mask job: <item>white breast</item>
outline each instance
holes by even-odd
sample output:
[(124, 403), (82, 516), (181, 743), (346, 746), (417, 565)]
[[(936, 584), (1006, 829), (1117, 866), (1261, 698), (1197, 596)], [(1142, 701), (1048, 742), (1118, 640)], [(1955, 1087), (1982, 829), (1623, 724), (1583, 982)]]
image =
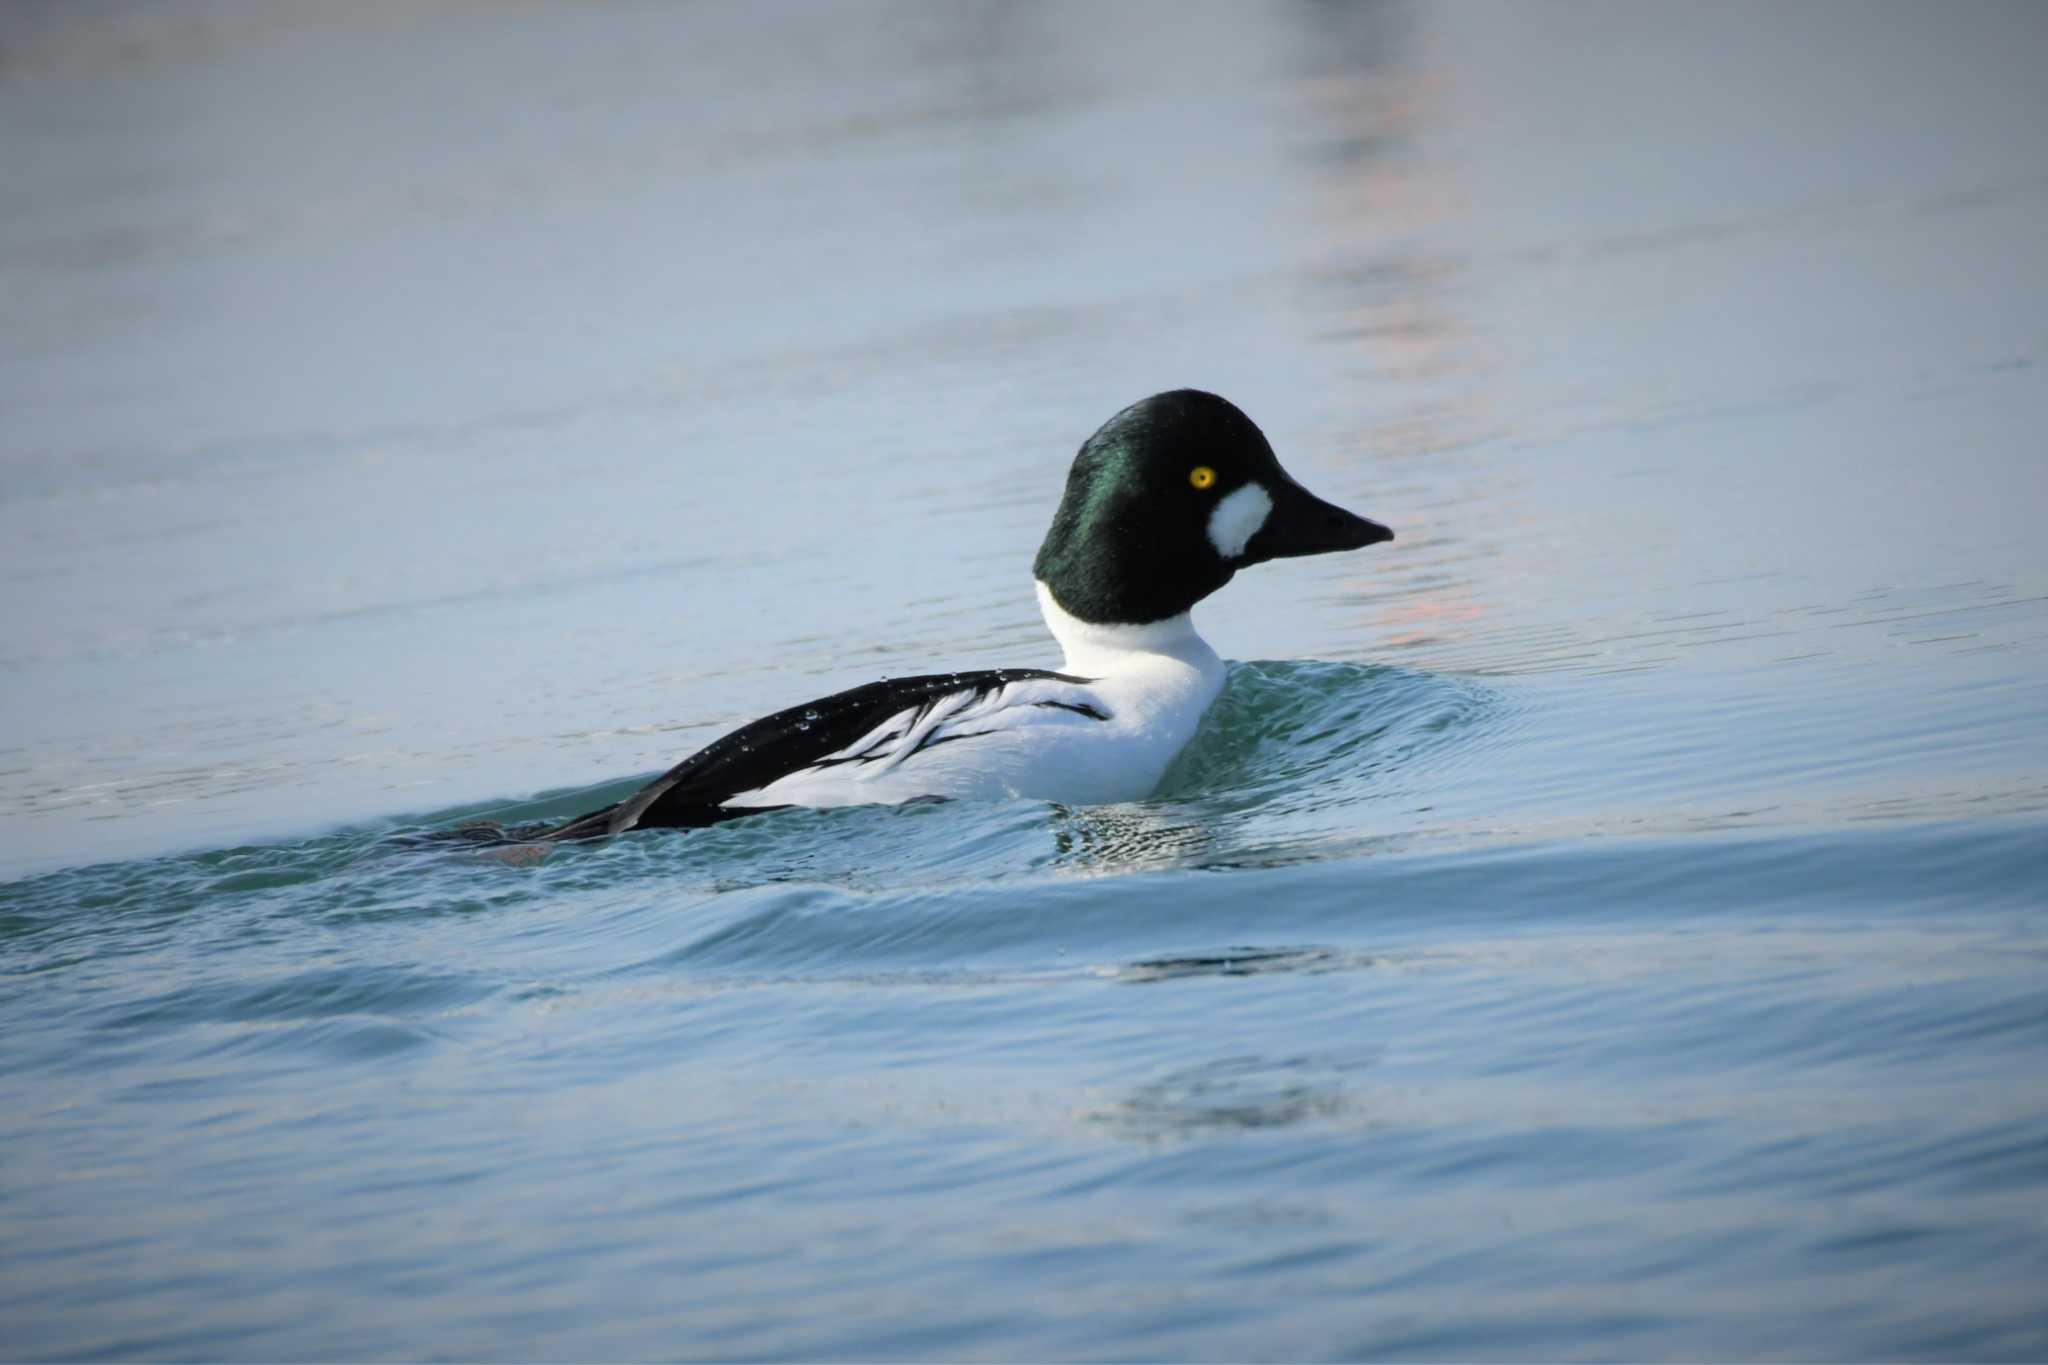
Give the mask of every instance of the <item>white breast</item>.
[[(918, 716), (895, 716), (843, 752), (886, 756), (877, 761), (833, 764), (801, 770), (727, 801), (726, 806), (892, 804), (923, 796), (969, 799), (1031, 798), (1081, 805), (1141, 799), (1152, 792), (1221, 689), (1226, 666), (1195, 631), (1189, 614), (1141, 626), (1096, 626), (1071, 618), (1040, 583), (1039, 602), (1048, 626), (1065, 651), (1064, 673), (1087, 679), (1083, 684), (1033, 678), (1011, 683), (992, 696), (945, 698)], [(1105, 717), (1099, 720), (1070, 708), (1083, 706)]]

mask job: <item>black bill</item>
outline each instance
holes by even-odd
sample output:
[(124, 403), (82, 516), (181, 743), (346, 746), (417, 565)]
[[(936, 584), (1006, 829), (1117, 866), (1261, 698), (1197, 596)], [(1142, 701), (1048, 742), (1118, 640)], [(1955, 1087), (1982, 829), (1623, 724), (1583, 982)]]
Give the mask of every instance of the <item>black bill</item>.
[(1285, 557), (1296, 557), (1357, 549), (1394, 539), (1392, 529), (1323, 500), (1290, 480), (1274, 489), (1274, 506), (1262, 526), (1247, 543), (1241, 562), (1249, 564)]

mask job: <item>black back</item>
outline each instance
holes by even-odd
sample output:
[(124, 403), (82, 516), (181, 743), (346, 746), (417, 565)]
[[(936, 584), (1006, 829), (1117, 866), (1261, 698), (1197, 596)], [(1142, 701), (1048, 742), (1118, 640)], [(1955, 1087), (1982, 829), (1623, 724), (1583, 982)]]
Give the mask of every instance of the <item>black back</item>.
[[(971, 691), (977, 701), (1018, 680), (1052, 680), (1081, 683), (1088, 680), (1042, 669), (999, 669), (887, 679), (858, 687), (760, 718), (707, 745), (625, 800), (527, 838), (565, 840), (605, 836), (633, 828), (699, 827), (776, 807), (727, 808), (723, 802), (802, 769), (818, 766), (897, 714), (915, 710), (919, 716), (944, 698)], [(838, 761), (860, 762), (857, 755)]]

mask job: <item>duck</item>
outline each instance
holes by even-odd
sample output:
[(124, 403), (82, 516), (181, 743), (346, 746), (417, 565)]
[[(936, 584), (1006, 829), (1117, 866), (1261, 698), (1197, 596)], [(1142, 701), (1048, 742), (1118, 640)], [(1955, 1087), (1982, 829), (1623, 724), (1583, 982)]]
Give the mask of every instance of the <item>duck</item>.
[(1151, 795), (1224, 687), (1227, 666), (1194, 627), (1191, 610), (1247, 567), (1278, 559), (1352, 551), (1395, 539), (1392, 529), (1317, 497), (1286, 472), (1261, 429), (1235, 405), (1214, 393), (1181, 388), (1144, 398), (1115, 413), (1081, 444), (1033, 567), (1039, 611), (1063, 656), (1059, 668), (995, 668), (886, 678), (777, 711), (715, 739), (624, 799), (522, 838), (550, 842), (605, 838), (647, 828), (695, 828), (778, 810), (924, 801), (1026, 799), (1082, 806), (1139, 800)]

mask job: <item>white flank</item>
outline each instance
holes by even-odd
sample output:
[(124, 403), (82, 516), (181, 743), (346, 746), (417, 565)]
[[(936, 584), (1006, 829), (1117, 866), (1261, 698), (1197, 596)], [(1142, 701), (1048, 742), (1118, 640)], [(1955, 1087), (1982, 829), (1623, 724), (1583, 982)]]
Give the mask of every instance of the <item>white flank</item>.
[(1273, 507), (1272, 499), (1260, 484), (1249, 483), (1224, 497), (1212, 511), (1207, 528), (1208, 537), (1220, 556), (1227, 560), (1235, 559), (1241, 555), (1249, 541), (1265, 523)]
[(1096, 625), (1080, 621), (1061, 609), (1041, 582), (1037, 593), (1048, 626), (1066, 653), (1063, 672), (1087, 679), (1081, 683), (1022, 678), (979, 702), (969, 690), (939, 700), (921, 717), (915, 707), (890, 718), (834, 757), (869, 755), (874, 759), (803, 769), (727, 800), (728, 807), (894, 803), (925, 796), (983, 799), (1022, 797), (1080, 805), (1138, 800), (1150, 794), (1222, 688), (1226, 666), (1195, 630), (1188, 614), (1142, 625)]

